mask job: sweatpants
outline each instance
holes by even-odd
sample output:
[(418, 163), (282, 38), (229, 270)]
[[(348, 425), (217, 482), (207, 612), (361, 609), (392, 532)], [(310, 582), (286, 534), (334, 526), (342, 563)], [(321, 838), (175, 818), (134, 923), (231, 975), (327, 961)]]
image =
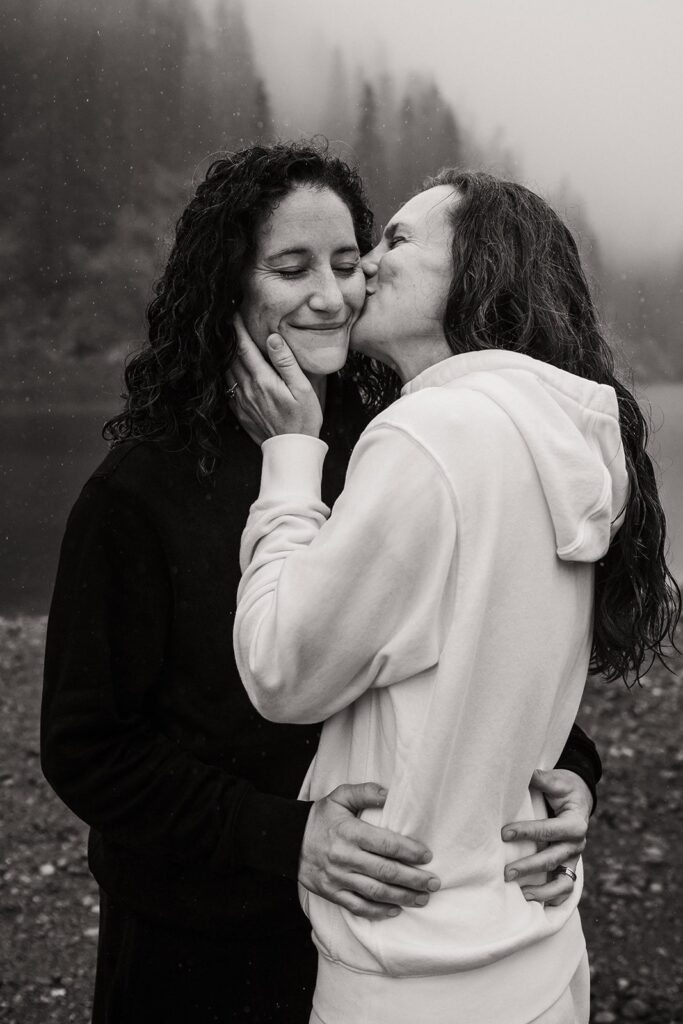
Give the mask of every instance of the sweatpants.
[[(528, 1024), (589, 1024), (590, 1010), (590, 975), (587, 955), (585, 954), (569, 985), (554, 1005)], [(325, 1021), (312, 1009), (308, 1024), (341, 1024), (341, 1020)], [(469, 1024), (469, 1022), (457, 1014), (457, 1007), (453, 1007), (452, 1024)], [(344, 1024), (374, 1024), (370, 1019), (344, 1022)], [(424, 1006), (424, 1023), (430, 1020), (430, 1007)], [(443, 1013), (444, 1007), (438, 1008)], [(415, 1021), (415, 1024), (422, 1024), (422, 1022)], [(495, 1024), (503, 1024), (503, 1022), (495, 1022)]]
[(317, 956), (306, 921), (300, 929), (261, 936), (246, 942), (238, 933), (234, 938), (182, 930), (140, 918), (101, 893), (99, 941), (92, 1024), (243, 1024), (308, 1024), (315, 981)]

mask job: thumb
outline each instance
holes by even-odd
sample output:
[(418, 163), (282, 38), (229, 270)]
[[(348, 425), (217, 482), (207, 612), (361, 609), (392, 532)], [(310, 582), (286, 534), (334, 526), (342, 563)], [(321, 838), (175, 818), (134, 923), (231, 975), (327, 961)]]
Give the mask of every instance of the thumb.
[(373, 781), (360, 784), (347, 784), (340, 786), (331, 794), (336, 801), (355, 813), (366, 808), (374, 807), (378, 808), (384, 806), (388, 794), (386, 789)]
[(566, 781), (556, 771), (550, 770), (535, 769), (532, 776), (531, 785), (535, 788), (546, 794), (558, 796), (565, 794), (567, 789)]
[(308, 385), (308, 381), (299, 366), (294, 355), (282, 336), (273, 332), (267, 339), (267, 350), (271, 363), (289, 389), (294, 392)]

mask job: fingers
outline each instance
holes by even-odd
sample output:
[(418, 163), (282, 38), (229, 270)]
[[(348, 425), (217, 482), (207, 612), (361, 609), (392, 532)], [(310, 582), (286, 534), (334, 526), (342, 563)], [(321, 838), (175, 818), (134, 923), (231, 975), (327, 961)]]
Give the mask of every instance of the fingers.
[(355, 815), (364, 808), (381, 808), (386, 801), (387, 791), (377, 784), (370, 782), (356, 785), (343, 785), (314, 803), (307, 824), (301, 849), (298, 878), (305, 888), (368, 919), (392, 916), (391, 911), (398, 912), (401, 906), (418, 908), (427, 904), (431, 895), (440, 888), (440, 881), (434, 874), (417, 867), (432, 858), (431, 852), (421, 842), (361, 820)]
[(531, 785), (545, 794), (553, 796), (564, 796), (571, 788), (566, 776), (564, 773), (556, 770), (547, 770), (535, 769), (532, 776)]
[(374, 903), (420, 908), (426, 906), (431, 895), (427, 892), (418, 892), (400, 887), (388, 885), (363, 874), (351, 874), (350, 879), (350, 885), (355, 893)]
[(271, 363), (291, 392), (297, 394), (310, 390), (310, 383), (298, 364), (290, 348), (280, 334), (271, 334), (267, 339), (267, 350)]
[(393, 861), (398, 861), (408, 864), (421, 864), (428, 863), (432, 858), (432, 854), (425, 845), (410, 837), (404, 836), (386, 829), (363, 822), (358, 822), (357, 845), (365, 851)]
[(325, 887), (327, 897), (329, 892), (352, 891), (373, 903), (417, 908), (426, 906), (432, 893), (440, 889), (440, 881), (434, 874), (365, 852), (358, 845), (358, 836), (364, 823), (354, 822), (355, 830), (351, 833), (347, 826), (343, 834), (328, 848), (323, 873), (318, 876), (318, 883)]
[(385, 788), (374, 782), (367, 782), (360, 784), (345, 784), (338, 787), (330, 794), (330, 798), (355, 813), (367, 808), (375, 807), (376, 808), (383, 807), (388, 794)]
[(552, 872), (559, 866), (563, 864), (572, 867), (570, 861), (574, 860), (581, 851), (585, 843), (580, 844), (570, 843), (558, 843), (550, 846), (538, 853), (510, 863), (506, 866), (504, 876), (506, 881), (522, 880), (526, 877), (541, 872)]
[(376, 904), (351, 891), (341, 891), (335, 894), (334, 902), (348, 910), (355, 915), (370, 920), (381, 920), (398, 916), (402, 909), (398, 906), (392, 906), (385, 904)]
[(536, 769), (533, 774), (531, 782), (532, 787), (542, 792), (548, 802), (557, 814), (573, 810), (579, 811), (588, 822), (593, 808), (593, 794), (584, 780), (575, 772), (569, 769), (556, 769), (544, 770)]
[(244, 369), (252, 376), (263, 370), (267, 363), (257, 346), (248, 333), (241, 314), (237, 313), (232, 320), (235, 328), (237, 339), (237, 360), (242, 362)]
[(515, 822), (503, 827), (501, 834), (504, 841), (509, 842), (515, 840), (531, 840), (537, 843), (550, 843), (567, 841), (579, 843), (584, 840), (587, 832), (587, 824), (580, 814), (569, 812), (555, 818)]
[(232, 361), (227, 376), (231, 374), (235, 381), (244, 390), (249, 383), (259, 386), (268, 381), (277, 382), (280, 376), (275, 372), (252, 339), (247, 330), (241, 315), (237, 313), (233, 319), (233, 323), (237, 337), (237, 349), (235, 357)]
[[(365, 851), (392, 860), (397, 860), (409, 864), (428, 863), (432, 858), (432, 853), (424, 844), (414, 839), (362, 821), (358, 821), (355, 839), (358, 846)], [(342, 785), (330, 794), (330, 798), (355, 813), (368, 807), (383, 807), (387, 794), (384, 788), (373, 782), (353, 785)]]
[(291, 350), (281, 335), (274, 333), (267, 338), (266, 344), (268, 359), (265, 358), (249, 334), (241, 316), (238, 312), (233, 319), (237, 340), (237, 352), (231, 366), (236, 382), (243, 386), (249, 380), (261, 386), (279, 378), (294, 396), (307, 395), (311, 390), (310, 382), (299, 366)]
[[(573, 880), (564, 874), (560, 874), (545, 884), (522, 887), (522, 891), (526, 900), (539, 902), (554, 906), (561, 905), (572, 894), (575, 884)], [(570, 858), (563, 863), (574, 871), (578, 858)]]
[[(348, 863), (356, 874), (365, 876), (374, 882), (399, 891), (409, 891), (413, 896), (427, 894), (438, 891), (441, 885), (439, 877), (430, 872), (408, 866), (398, 861), (385, 859), (358, 849), (354, 849), (349, 852)], [(371, 896), (376, 900), (381, 898), (377, 896)]]

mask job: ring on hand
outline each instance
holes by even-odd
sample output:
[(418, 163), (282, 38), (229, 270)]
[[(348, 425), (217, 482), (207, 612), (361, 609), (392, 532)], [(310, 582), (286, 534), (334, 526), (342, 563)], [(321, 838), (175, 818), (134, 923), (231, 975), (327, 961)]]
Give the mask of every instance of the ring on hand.
[(572, 882), (576, 882), (577, 878), (576, 873), (572, 869), (565, 865), (559, 865), (555, 870), (557, 874), (563, 874), (570, 878)]
[(233, 383), (230, 387), (226, 389), (226, 395), (229, 400), (233, 399), (238, 389), (239, 385), (238, 383)]

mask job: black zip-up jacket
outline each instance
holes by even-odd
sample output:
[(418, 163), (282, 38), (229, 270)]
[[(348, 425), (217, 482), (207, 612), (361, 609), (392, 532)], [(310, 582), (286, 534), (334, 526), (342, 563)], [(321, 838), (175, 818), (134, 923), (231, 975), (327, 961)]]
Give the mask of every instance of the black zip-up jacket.
[[(273, 724), (261, 718), (249, 702), (233, 662), (232, 629), (239, 578), (239, 543), (250, 505), (258, 494), (261, 456), (258, 447), (232, 423), (222, 431), (225, 454), (211, 487), (197, 479), (196, 456), (153, 442), (125, 442), (114, 449), (87, 482), (70, 515), (64, 537), (48, 625), (42, 717), (42, 768), (49, 782), (67, 805), (90, 826), (89, 857), (92, 873), (107, 894), (145, 916), (179, 926), (233, 935), (305, 927), (295, 883), (301, 843), (310, 805), (295, 798), (317, 745), (320, 727)], [(323, 479), (323, 499), (331, 505), (340, 491), (356, 433), (338, 389), (330, 389), (323, 435), (330, 447)], [(594, 792), (602, 769), (593, 743), (575, 726), (558, 765), (579, 773)]]

